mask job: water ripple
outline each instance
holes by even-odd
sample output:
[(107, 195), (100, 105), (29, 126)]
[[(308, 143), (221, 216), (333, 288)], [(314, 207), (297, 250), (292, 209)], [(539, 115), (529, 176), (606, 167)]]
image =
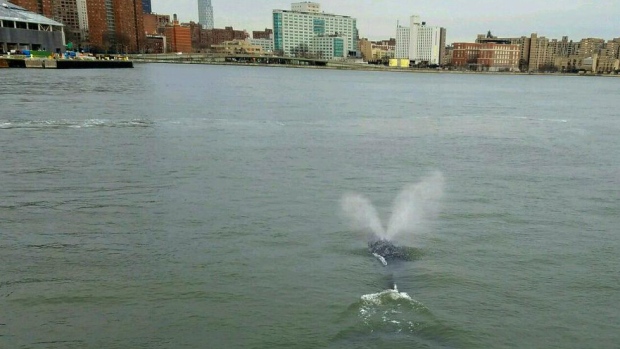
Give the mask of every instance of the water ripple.
[(100, 119), (74, 120), (64, 119), (51, 119), (49, 120), (0, 120), (0, 130), (21, 129), (32, 129), (36, 130), (55, 129), (74, 129), (99, 127), (106, 128), (130, 128), (135, 127), (140, 128), (151, 127), (155, 124), (153, 121), (141, 119), (120, 120)]

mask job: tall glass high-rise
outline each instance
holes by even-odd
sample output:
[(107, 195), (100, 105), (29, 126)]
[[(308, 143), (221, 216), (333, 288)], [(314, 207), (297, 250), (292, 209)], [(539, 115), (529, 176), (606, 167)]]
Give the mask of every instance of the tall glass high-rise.
[(200, 23), (204, 29), (214, 29), (213, 8), (211, 4), (211, 0), (198, 0), (199, 25)]

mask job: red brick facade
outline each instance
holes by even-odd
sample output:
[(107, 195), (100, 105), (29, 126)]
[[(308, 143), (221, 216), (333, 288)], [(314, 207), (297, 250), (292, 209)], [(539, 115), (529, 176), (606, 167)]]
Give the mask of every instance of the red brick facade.
[(170, 52), (175, 52), (192, 53), (192, 45), (191, 32), (190, 27), (184, 26), (180, 26), (177, 22), (173, 25), (167, 26), (165, 29), (165, 34), (169, 53)]
[(106, 18), (106, 9), (105, 0), (87, 0), (87, 11), (89, 26), (89, 39), (91, 48), (102, 50), (106, 50), (111, 44), (108, 33), (108, 28)]
[(160, 33), (160, 27), (162, 31), (166, 25), (171, 23), (169, 15), (162, 15), (152, 13), (143, 15), (144, 27), (144, 32), (148, 35), (157, 34), (155, 33)]
[(452, 64), (457, 67), (476, 67), (479, 69), (515, 69), (519, 66), (520, 46), (518, 45), (491, 43), (454, 43), (453, 46)]
[(233, 27), (225, 27), (225, 29), (211, 29), (203, 30), (203, 34), (205, 38), (204, 42), (207, 44), (207, 47), (211, 47), (213, 45), (217, 45), (221, 44), (226, 41), (239, 40), (245, 40), (248, 36), (248, 32), (241, 30), (234, 30)]
[(244, 40), (248, 37), (248, 33), (243, 30), (234, 30), (233, 27), (225, 27), (225, 29), (202, 29), (202, 25), (190, 21), (189, 26), (191, 34), (191, 39), (193, 50), (196, 52), (202, 52), (210, 49), (212, 45), (219, 45), (226, 41), (239, 40)]
[(255, 39), (270, 39), (273, 33), (273, 30), (271, 29), (266, 28), (264, 31), (253, 31), (252, 38)]
[(53, 18), (53, 13), (52, 0), (11, 0), (10, 2), (15, 5), (22, 7), (28, 10), (42, 15), (49, 18)]
[(154, 35), (147, 35), (145, 42), (145, 48), (144, 52), (150, 54), (158, 54), (165, 53), (166, 49), (165, 44), (166, 40), (164, 36)]
[(38, 1), (36, 0), (11, 0), (10, 2), (15, 5), (22, 7), (28, 10), (33, 12), (40, 13), (39, 10)]
[[(145, 37), (144, 30), (144, 21), (141, 0), (114, 0), (110, 1), (102, 0), (87, 0), (87, 5), (89, 24), (89, 33), (91, 47), (104, 51), (109, 50), (128, 53), (137, 52), (141, 52), (144, 48)], [(111, 27), (107, 20), (108, 14), (114, 17), (114, 27)]]

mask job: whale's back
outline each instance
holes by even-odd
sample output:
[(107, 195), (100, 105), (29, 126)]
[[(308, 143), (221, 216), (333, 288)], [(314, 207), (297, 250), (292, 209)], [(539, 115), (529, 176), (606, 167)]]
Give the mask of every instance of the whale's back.
[(379, 255), (387, 260), (392, 260), (396, 259), (407, 260), (409, 259), (408, 255), (404, 249), (395, 245), (389, 241), (382, 239), (378, 239), (380, 240), (369, 241), (368, 246), (370, 253)]

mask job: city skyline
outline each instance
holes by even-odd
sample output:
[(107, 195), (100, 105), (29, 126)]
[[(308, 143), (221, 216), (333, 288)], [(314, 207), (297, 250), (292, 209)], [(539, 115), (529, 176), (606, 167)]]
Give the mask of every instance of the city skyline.
[[(528, 0), (524, 0), (515, 7), (514, 2), (502, 1), (482, 0), (466, 3), (461, 0), (446, 0), (439, 4), (435, 3), (413, 4), (406, 0), (334, 0), (322, 3), (323, 11), (334, 14), (351, 16), (357, 19), (360, 36), (375, 40), (396, 37), (396, 22), (407, 23), (410, 15), (421, 15), (429, 25), (448, 28), (447, 43), (469, 41), (475, 40), (477, 34), (485, 33), (489, 30), (500, 36), (527, 36), (534, 33), (551, 38), (560, 38), (566, 35), (575, 40), (590, 37), (610, 38), (620, 37), (620, 33), (614, 21), (620, 14), (620, 3), (612, 0), (602, 0), (597, 2), (583, 1), (559, 0), (553, 3)], [(272, 10), (277, 9), (290, 9), (291, 0), (267, 0), (259, 2), (244, 0), (232, 2), (221, 0), (212, 0), (215, 16), (215, 21), (219, 27), (232, 26), (238, 29), (245, 29), (249, 32), (272, 27)], [(152, 0), (153, 11), (162, 14), (178, 14), (181, 22), (198, 21), (197, 0)]]

